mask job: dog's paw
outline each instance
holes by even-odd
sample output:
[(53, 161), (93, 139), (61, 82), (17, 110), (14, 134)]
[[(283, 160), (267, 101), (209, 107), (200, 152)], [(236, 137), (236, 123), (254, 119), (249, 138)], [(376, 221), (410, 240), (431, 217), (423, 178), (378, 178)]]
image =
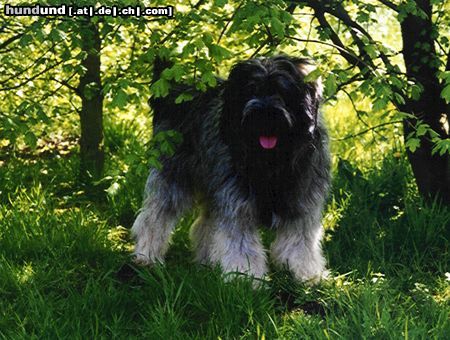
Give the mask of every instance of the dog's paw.
[(254, 261), (251, 265), (249, 262), (245, 263), (223, 263), (219, 263), (223, 274), (223, 278), (225, 282), (229, 282), (235, 280), (251, 280), (252, 285), (254, 289), (259, 289), (264, 287), (265, 280), (267, 273), (267, 267), (265, 261)]
[(314, 273), (308, 272), (310, 273), (305, 273), (304, 271), (298, 272), (293, 271), (293, 276), (294, 274), (295, 279), (307, 285), (316, 285), (320, 283), (321, 281), (326, 280), (328, 279), (330, 274), (329, 270), (324, 269), (324, 270)]
[(152, 259), (148, 256), (141, 253), (134, 253), (132, 257), (132, 259), (133, 263), (139, 266), (145, 266), (149, 267), (154, 265), (158, 263), (162, 263), (163, 262), (162, 260)]

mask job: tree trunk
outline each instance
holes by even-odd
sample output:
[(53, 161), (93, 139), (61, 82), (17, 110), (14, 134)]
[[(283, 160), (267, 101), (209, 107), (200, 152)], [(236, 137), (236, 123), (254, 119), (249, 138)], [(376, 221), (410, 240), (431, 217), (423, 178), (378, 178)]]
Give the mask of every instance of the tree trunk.
[[(448, 138), (449, 136), (441, 120), (442, 115), (448, 115), (448, 107), (440, 95), (443, 85), (437, 77), (439, 62), (435, 48), (433, 37), (432, 10), (431, 4), (426, 0), (416, 0), (417, 5), (428, 16), (424, 18), (409, 13), (401, 24), (403, 43), (403, 55), (407, 72), (408, 78), (422, 85), (424, 90), (418, 99), (407, 98), (405, 104), (400, 107), (402, 111), (410, 113), (428, 125), (443, 138)], [(448, 154), (441, 156), (437, 154), (433, 155), (432, 150), (433, 145), (428, 134), (420, 137), (421, 143), (416, 152), (406, 151), (420, 192), (425, 198), (433, 198), (437, 196), (446, 204), (450, 204), (450, 158)], [(405, 118), (404, 123), (404, 134), (405, 138), (414, 130), (417, 120), (413, 118)]]
[[(449, 134), (441, 120), (444, 114), (449, 121), (450, 109), (440, 96), (443, 89), (443, 83), (437, 78), (440, 62), (435, 47), (434, 38), (437, 34), (432, 21), (432, 6), (429, 0), (415, 0), (416, 7), (424, 13), (408, 13), (406, 17), (401, 23), (401, 27), (403, 42), (403, 55), (409, 80), (422, 85), (424, 90), (419, 99), (405, 98), (405, 103), (395, 103), (400, 110), (412, 114), (415, 118), (404, 118), (404, 133), (405, 139), (415, 128), (419, 120), (429, 125), (443, 139), (448, 138)], [(434, 199), (437, 195), (443, 203), (450, 205), (450, 155), (432, 154), (433, 144), (428, 134), (419, 137), (421, 141), (420, 147), (413, 152), (406, 151), (421, 195), (427, 199)], [(314, 10), (320, 24), (329, 31), (331, 41), (338, 47), (341, 54), (349, 63), (358, 67), (363, 75), (369, 77), (367, 69), (361, 61), (373, 66), (372, 62), (364, 50), (364, 42), (353, 32), (352, 37), (359, 50), (359, 59), (346, 51), (344, 45), (325, 17), (324, 13), (329, 13), (349, 27), (351, 33), (353, 29), (360, 32), (365, 31), (358, 23), (353, 21), (344, 8), (341, 1), (311, 1), (297, 1), (300, 3), (305, 2)], [(389, 7), (400, 12), (400, 7), (389, 1), (380, 1)], [(446, 69), (450, 72), (450, 52)], [(389, 59), (385, 56), (385, 66), (389, 66)]]
[(100, 55), (101, 41), (97, 26), (91, 22), (84, 22), (80, 27), (80, 34), (82, 42), (82, 49), (87, 54), (85, 58), (81, 63), (84, 68), (85, 73), (80, 76), (80, 80), (78, 88), (78, 93), (82, 100), (82, 107), (80, 113), (80, 124), (81, 128), (80, 147), (80, 170), (79, 177), (82, 183), (88, 183), (101, 178), (104, 164), (103, 137), (103, 97), (100, 73)]

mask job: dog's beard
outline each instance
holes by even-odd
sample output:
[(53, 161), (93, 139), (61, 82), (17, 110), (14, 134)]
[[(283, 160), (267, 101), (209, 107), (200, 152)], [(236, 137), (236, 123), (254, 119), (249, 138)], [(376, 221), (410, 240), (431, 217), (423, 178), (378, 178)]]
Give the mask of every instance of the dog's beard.
[(249, 132), (249, 138), (247, 138), (246, 143), (249, 148), (266, 150), (269, 152), (274, 151), (280, 144), (293, 126), (293, 116), (284, 105), (282, 99), (276, 96), (270, 96), (256, 99), (252, 99), (247, 102), (243, 110), (242, 120), (243, 130)]
[(293, 112), (291, 108), (287, 106), (282, 98), (276, 94), (272, 96), (258, 97), (250, 99), (243, 107), (241, 124), (238, 128), (240, 132), (239, 147), (241, 154), (242, 166), (249, 175), (265, 181), (264, 185), (273, 185), (272, 181), (289, 171), (293, 167), (296, 160), (308, 147), (312, 139), (309, 127), (309, 121), (301, 118), (307, 116), (300, 112)]

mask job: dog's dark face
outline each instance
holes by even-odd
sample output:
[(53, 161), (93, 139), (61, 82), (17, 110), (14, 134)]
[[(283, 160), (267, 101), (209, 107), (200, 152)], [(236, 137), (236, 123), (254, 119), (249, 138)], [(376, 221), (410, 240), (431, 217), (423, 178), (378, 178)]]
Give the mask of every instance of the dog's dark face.
[(224, 93), (224, 104), (221, 125), (221, 131), (223, 139), (231, 148), (234, 153), (250, 156), (256, 163), (263, 162), (271, 162), (272, 166), (279, 167), (273, 162), (284, 163), (289, 162), (296, 150), (307, 144), (310, 139), (314, 137), (320, 95), (317, 83), (306, 83), (304, 79), (309, 65), (305, 60), (280, 56), (274, 58), (258, 59), (241, 62), (234, 66), (229, 76)]

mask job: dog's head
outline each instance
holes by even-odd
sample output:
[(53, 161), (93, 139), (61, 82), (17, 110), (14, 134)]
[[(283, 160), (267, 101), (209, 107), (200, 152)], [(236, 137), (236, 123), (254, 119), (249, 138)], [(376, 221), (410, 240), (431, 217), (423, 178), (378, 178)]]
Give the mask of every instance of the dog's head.
[(221, 125), (221, 132), (223, 140), (236, 152), (256, 154), (264, 158), (280, 157), (280, 153), (288, 154), (297, 147), (299, 143), (304, 143), (313, 138), (316, 129), (318, 109), (321, 98), (321, 86), (318, 81), (309, 83), (305, 81), (305, 77), (308, 73), (311, 65), (307, 60), (282, 56), (272, 58), (256, 59), (240, 62), (233, 67), (225, 86), (224, 95), (224, 102)]

